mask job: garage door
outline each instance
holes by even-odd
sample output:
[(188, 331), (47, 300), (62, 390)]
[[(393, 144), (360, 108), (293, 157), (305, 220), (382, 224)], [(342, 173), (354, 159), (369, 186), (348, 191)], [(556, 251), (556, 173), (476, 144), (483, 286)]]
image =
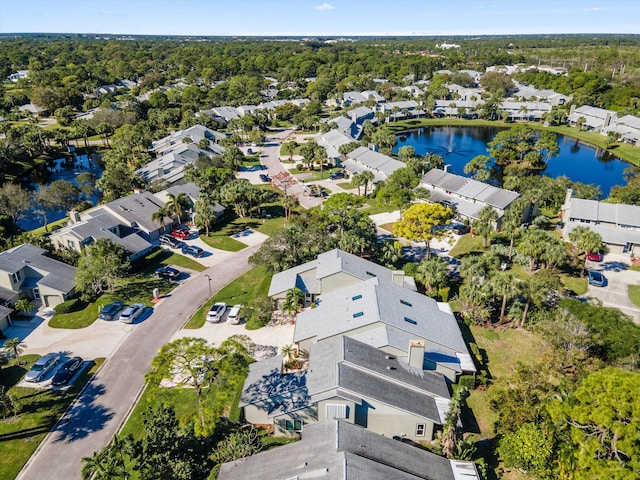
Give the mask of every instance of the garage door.
[(44, 298), (44, 305), (47, 307), (54, 307), (59, 304), (63, 302), (62, 301), (60, 297), (55, 295), (45, 295)]

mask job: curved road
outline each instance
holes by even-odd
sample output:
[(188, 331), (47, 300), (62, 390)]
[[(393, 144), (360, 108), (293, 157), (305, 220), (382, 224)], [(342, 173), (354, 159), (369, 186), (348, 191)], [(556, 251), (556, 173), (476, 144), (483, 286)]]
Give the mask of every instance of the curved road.
[(107, 445), (127, 417), (144, 385), (144, 377), (160, 347), (169, 342), (174, 333), (182, 327), (192, 313), (209, 298), (209, 285), (205, 275), (211, 276), (211, 291), (216, 292), (228, 283), (250, 269), (248, 257), (258, 249), (258, 245), (245, 249), (235, 254), (222, 265), (210, 268), (198, 274), (172, 291), (168, 297), (157, 304), (152, 314), (136, 326), (110, 358), (106, 360), (94, 377), (43, 441), (16, 478), (21, 480), (42, 479), (56, 479), (72, 480), (81, 478), (81, 458), (90, 456), (95, 451)]

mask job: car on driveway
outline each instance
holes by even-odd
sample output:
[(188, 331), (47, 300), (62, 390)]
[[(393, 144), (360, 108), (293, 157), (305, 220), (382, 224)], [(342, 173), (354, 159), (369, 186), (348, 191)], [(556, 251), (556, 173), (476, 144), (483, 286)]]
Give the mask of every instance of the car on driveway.
[(55, 386), (59, 386), (66, 385), (80, 368), (81, 368), (84, 362), (81, 357), (73, 357), (65, 362), (60, 366), (55, 374), (52, 379), (51, 383)]
[(604, 257), (602, 253), (598, 252), (590, 252), (587, 254), (587, 258), (589, 261), (598, 262), (602, 262), (603, 258)]
[(240, 311), (243, 306), (239, 304), (237, 304), (232, 307), (227, 317), (227, 323), (233, 324), (235, 325), (239, 324), (241, 320), (240, 315)]
[(206, 319), (209, 322), (215, 323), (220, 322), (227, 307), (226, 303), (222, 302), (217, 302), (211, 307), (207, 314)]
[(259, 175), (260, 179), (264, 182), (269, 182), (271, 181), (271, 177), (270, 179), (269, 175), (263, 173)]
[(133, 323), (140, 315), (144, 310), (146, 308), (144, 304), (137, 303), (126, 307), (120, 314), (119, 321), (129, 324)]
[(160, 244), (163, 245), (168, 246), (172, 248), (179, 248), (182, 246), (182, 242), (175, 237), (171, 235), (167, 234), (164, 234), (159, 237)]
[(118, 313), (124, 306), (123, 302), (117, 301), (105, 306), (100, 312), (98, 316), (99, 319), (109, 321), (115, 319)]
[(190, 238), (190, 232), (188, 229), (184, 228), (177, 228), (173, 230), (172, 229), (171, 235), (176, 238), (180, 239), (185, 240)]
[(606, 283), (606, 277), (600, 272), (596, 270), (589, 270), (588, 273), (588, 281), (590, 285), (604, 287)]
[(155, 271), (155, 275), (159, 277), (164, 279), (175, 280), (179, 277), (180, 271), (168, 265), (159, 268)]
[(59, 361), (59, 355), (51, 353), (41, 357), (34, 363), (29, 371), (25, 375), (24, 380), (28, 382), (40, 382), (46, 375)]
[(468, 225), (460, 224), (452, 224), (451, 229), (454, 233), (458, 235), (462, 235), (466, 234), (470, 232), (470, 228)]
[(331, 180), (342, 179), (344, 178), (344, 173), (340, 171), (335, 171), (337, 172), (333, 172), (329, 175), (329, 179)]
[(182, 253), (190, 255), (194, 257), (202, 257), (204, 253), (203, 249), (197, 246), (193, 245), (187, 245), (182, 248)]

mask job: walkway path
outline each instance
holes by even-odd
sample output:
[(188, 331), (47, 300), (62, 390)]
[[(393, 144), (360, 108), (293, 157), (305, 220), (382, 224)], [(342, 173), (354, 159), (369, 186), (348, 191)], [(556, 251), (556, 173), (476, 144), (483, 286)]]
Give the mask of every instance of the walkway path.
[(112, 356), (108, 359), (37, 449), (18, 476), (18, 480), (45, 479), (59, 479), (72, 480), (81, 478), (81, 459), (108, 444), (135, 404), (144, 384), (144, 375), (149, 371), (151, 362), (160, 347), (170, 341), (176, 331), (182, 327), (190, 315), (209, 298), (209, 287), (205, 275), (211, 276), (211, 290), (216, 292), (229, 282), (250, 269), (248, 258), (258, 249), (257, 245), (243, 250), (226, 260), (223, 268), (211, 268), (193, 276), (191, 280), (174, 289), (169, 297), (159, 302), (155, 308), (153, 314), (140, 323), (133, 326), (132, 330)]

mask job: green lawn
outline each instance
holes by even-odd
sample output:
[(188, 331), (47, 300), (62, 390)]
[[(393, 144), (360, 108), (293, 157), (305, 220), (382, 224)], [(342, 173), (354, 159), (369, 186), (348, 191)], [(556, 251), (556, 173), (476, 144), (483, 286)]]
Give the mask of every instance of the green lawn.
[(586, 278), (580, 278), (563, 274), (561, 276), (561, 280), (566, 289), (573, 291), (577, 295), (582, 295), (587, 292), (588, 282)]
[(326, 167), (322, 173), (320, 170), (313, 170), (309, 171), (305, 169), (299, 171), (294, 167), (288, 170), (293, 175), (304, 174), (309, 175), (304, 178), (305, 183), (321, 180), (325, 180), (329, 179), (329, 175), (334, 171), (340, 171), (343, 170), (339, 168), (331, 169)]
[(263, 204), (261, 208), (269, 218), (243, 217), (239, 217), (230, 211), (221, 218), (210, 230), (210, 236), (225, 236), (229, 237), (237, 233), (239, 233), (249, 228), (270, 236), (284, 227), (285, 223), (284, 216), (284, 211), (281, 201)]
[(629, 285), (628, 288), (628, 293), (629, 297), (633, 304), (637, 306), (638, 307), (640, 307), (640, 285)]
[(271, 274), (267, 272), (263, 266), (258, 266), (245, 273), (224, 287), (197, 311), (185, 326), (186, 329), (196, 329), (202, 327), (206, 320), (206, 314), (210, 307), (216, 302), (224, 302), (228, 305), (241, 304), (246, 305), (252, 301), (256, 296), (262, 296), (267, 294), (271, 278)]
[[(337, 185), (337, 186), (345, 190), (352, 190), (357, 188), (352, 185), (351, 182), (340, 182), (335, 184)], [(362, 192), (362, 187), (361, 190)]]
[(208, 245), (213, 248), (232, 252), (236, 252), (241, 250), (247, 247), (247, 245), (232, 238), (226, 235), (220, 233), (214, 232), (210, 232), (208, 237), (206, 234), (200, 234), (200, 238)]
[(171, 250), (158, 247), (148, 254), (135, 262), (133, 266), (134, 271), (139, 274), (147, 274), (151, 275), (159, 268), (164, 265), (172, 265), (176, 267), (180, 267), (199, 272), (206, 270), (206, 267), (194, 260), (184, 255), (172, 252)]
[(450, 252), (450, 256), (458, 258), (467, 255), (474, 253), (482, 253), (485, 251), (482, 246), (483, 240), (481, 236), (475, 236), (475, 237), (470, 234), (467, 234), (460, 237), (458, 241), (454, 247)]
[[(373, 215), (381, 213), (387, 213), (392, 212), (399, 209), (398, 207), (390, 205), (379, 205), (375, 198), (366, 199), (364, 205), (360, 208), (368, 215)], [(370, 190), (367, 192), (370, 193)]]
[(8, 393), (15, 396), (22, 406), (22, 411), (17, 417), (0, 420), (0, 479), (14, 479), (38, 446), (82, 388), (88, 381), (105, 359), (95, 359), (76, 380), (73, 385), (66, 390), (35, 389), (15, 386), (39, 356), (35, 355), (21, 356), (21, 360), (26, 365), (18, 366), (13, 362), (8, 366), (3, 368), (0, 383), (9, 389)]

